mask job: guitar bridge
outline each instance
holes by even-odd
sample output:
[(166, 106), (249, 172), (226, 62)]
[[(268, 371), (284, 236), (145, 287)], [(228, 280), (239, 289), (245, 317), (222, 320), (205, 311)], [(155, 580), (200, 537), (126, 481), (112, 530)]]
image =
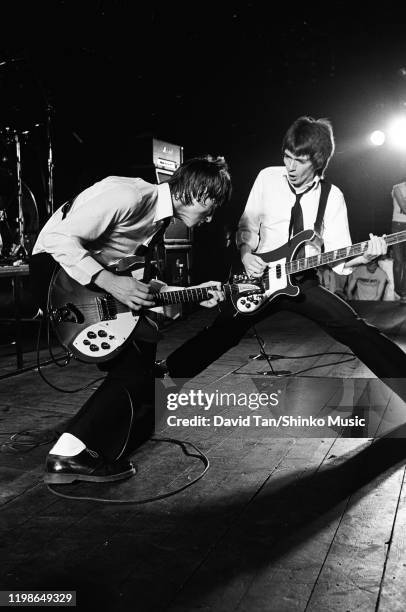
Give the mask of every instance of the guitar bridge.
[(96, 298), (97, 305), (99, 316), (101, 321), (112, 320), (117, 318), (117, 309), (115, 304), (113, 300), (107, 295), (101, 295)]

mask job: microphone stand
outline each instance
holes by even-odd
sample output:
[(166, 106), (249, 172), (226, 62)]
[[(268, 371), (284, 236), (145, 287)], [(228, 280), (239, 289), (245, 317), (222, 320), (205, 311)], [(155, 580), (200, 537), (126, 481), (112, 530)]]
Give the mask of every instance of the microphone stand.
[[(16, 160), (17, 182), (18, 212), (18, 220), (17, 218), (19, 238), (18, 239), (18, 247), (14, 253), (18, 258), (25, 259), (29, 258), (25, 243), (25, 225), (23, 211), (23, 198), (22, 175), (21, 150), (20, 136), (17, 130), (14, 130), (14, 139), (16, 150)], [(27, 135), (29, 132), (22, 132), (23, 135)]]
[(266, 360), (269, 366), (270, 370), (257, 372), (257, 374), (260, 374), (264, 376), (276, 376), (274, 377), (283, 376), (291, 375), (291, 371), (287, 370), (275, 370), (272, 365), (271, 360), (283, 358), (281, 355), (271, 355), (265, 352), (265, 345), (262, 339), (258, 334), (256, 329), (253, 324), (252, 328), (260, 348), (260, 353), (257, 355), (250, 355), (249, 358), (253, 360)]
[(49, 102), (47, 105), (47, 112), (46, 131), (47, 135), (48, 155), (47, 165), (48, 171), (47, 201), (47, 212), (50, 217), (54, 213), (54, 182), (53, 178), (54, 168), (53, 157), (52, 138), (51, 119), (53, 108)]

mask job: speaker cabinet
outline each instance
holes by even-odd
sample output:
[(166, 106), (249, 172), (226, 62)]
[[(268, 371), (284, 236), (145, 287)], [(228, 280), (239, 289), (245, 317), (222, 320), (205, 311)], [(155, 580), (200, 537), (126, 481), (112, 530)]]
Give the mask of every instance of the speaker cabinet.
[(165, 244), (165, 264), (164, 281), (170, 285), (181, 286), (183, 287), (191, 284), (192, 256), (192, 249), (191, 245), (169, 245)]

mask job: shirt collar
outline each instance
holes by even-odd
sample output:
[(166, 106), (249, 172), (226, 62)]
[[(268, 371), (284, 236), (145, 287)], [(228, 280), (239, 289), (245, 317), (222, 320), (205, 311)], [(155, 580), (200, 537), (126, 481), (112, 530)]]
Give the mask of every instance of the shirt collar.
[(154, 218), (153, 222), (155, 223), (160, 221), (166, 218), (173, 216), (173, 208), (172, 199), (168, 183), (165, 182), (157, 185), (157, 201)]
[(320, 175), (316, 174), (312, 180), (306, 184), (304, 185), (298, 190), (291, 184), (289, 180), (287, 171), (284, 171), (283, 175), (286, 179), (289, 184), (296, 193), (301, 193), (305, 191), (313, 184), (316, 189), (319, 184), (321, 179)]

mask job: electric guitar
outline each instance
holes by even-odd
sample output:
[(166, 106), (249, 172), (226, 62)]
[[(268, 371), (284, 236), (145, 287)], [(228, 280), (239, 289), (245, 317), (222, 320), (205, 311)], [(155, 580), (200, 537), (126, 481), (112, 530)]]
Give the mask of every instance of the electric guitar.
[[(320, 238), (314, 230), (304, 230), (293, 237), (290, 242), (275, 250), (256, 255), (266, 262), (267, 266), (263, 274), (259, 279), (259, 287), (263, 290), (252, 297), (240, 296), (235, 302), (235, 306), (238, 312), (245, 314), (254, 314), (280, 295), (295, 297), (300, 293), (300, 288), (291, 282), (290, 275), (321, 266), (361, 255), (367, 250), (368, 241), (361, 242), (350, 246), (304, 258), (294, 259), (295, 255), (306, 242), (320, 242)], [(384, 237), (386, 244), (390, 245), (406, 241), (406, 231), (401, 231)], [(238, 281), (238, 276), (234, 276), (235, 280)]]
[[(62, 345), (75, 357), (81, 361), (94, 363), (106, 361), (118, 355), (127, 343), (134, 339), (156, 342), (159, 338), (156, 324), (140, 311), (134, 311), (117, 300), (111, 295), (92, 285), (83, 286), (72, 278), (60, 267), (53, 277), (49, 287), (47, 312), (53, 329)], [(218, 288), (215, 286), (168, 290), (162, 289), (154, 294), (155, 305), (201, 302), (211, 298), (210, 291)], [(239, 299), (256, 300), (262, 291), (262, 282), (247, 276), (239, 276), (239, 282), (228, 283), (222, 286), (225, 297), (230, 299), (236, 308)]]

